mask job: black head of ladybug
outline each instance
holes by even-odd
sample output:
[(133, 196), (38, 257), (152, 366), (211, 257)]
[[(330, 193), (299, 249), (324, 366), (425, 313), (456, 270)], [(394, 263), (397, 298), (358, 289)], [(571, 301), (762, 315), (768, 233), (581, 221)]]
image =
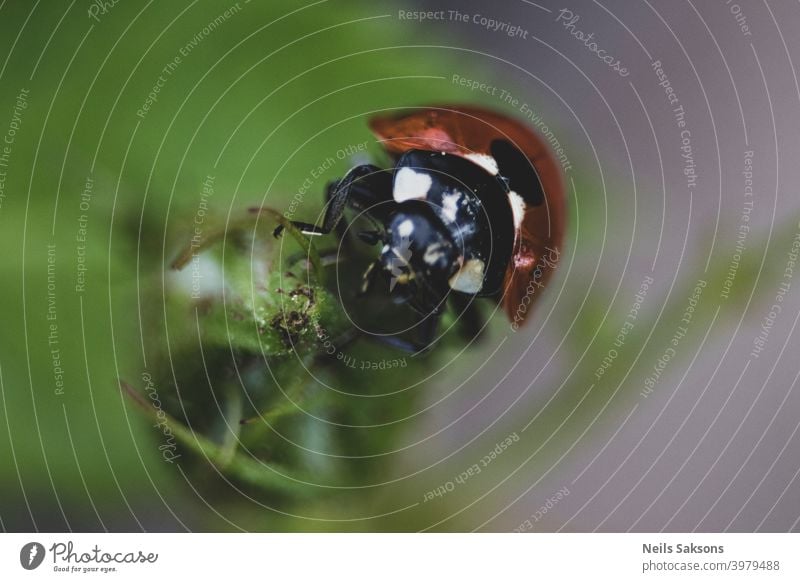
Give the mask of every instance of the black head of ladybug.
[(387, 218), (382, 248), (377, 262), (388, 289), (389, 297), (396, 303), (407, 303), (420, 314), (426, 315), (441, 309), (449, 291), (448, 281), (451, 277), (459, 255), (456, 243), (429, 203), (422, 201), (411, 200), (398, 205)]

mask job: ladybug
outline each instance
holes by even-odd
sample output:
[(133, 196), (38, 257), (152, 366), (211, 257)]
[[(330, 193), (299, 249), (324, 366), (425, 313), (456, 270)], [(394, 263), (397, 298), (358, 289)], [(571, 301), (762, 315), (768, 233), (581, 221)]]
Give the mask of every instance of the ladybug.
[[(395, 165), (388, 169), (369, 164), (353, 167), (344, 177), (327, 185), (327, 206), (322, 225), (293, 222), (306, 235), (324, 235), (336, 230), (344, 237), (347, 226), (342, 216), (348, 207), (361, 212), (376, 228), (356, 233), (364, 243), (381, 246), (380, 255), (366, 268), (360, 292), (371, 293), (378, 279), (385, 281), (384, 289), (395, 303), (407, 304), (419, 315), (418, 338), (412, 342), (396, 336), (383, 336), (384, 341), (408, 351), (425, 351), (435, 340), (438, 321), (449, 299), (476, 333), (482, 327), (472, 308), (473, 297), (488, 297), (500, 302), (516, 330), (530, 314), (529, 304), (537, 298), (558, 262), (565, 217), (565, 194), (559, 166), (543, 140), (528, 127), (504, 115), (474, 106), (435, 106), (373, 117), (368, 124)], [(274, 235), (279, 237), (283, 227), (276, 228)]]

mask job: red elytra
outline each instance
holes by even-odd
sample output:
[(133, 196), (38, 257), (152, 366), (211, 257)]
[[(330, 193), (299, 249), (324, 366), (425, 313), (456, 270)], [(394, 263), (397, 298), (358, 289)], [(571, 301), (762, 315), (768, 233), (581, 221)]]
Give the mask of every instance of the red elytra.
[(535, 169), (540, 179), (545, 197), (544, 203), (538, 206), (527, 206), (521, 223), (515, 234), (514, 252), (505, 274), (502, 305), (509, 319), (516, 324), (525, 323), (531, 311), (528, 307), (540, 294), (540, 290), (548, 281), (557, 265), (562, 243), (566, 216), (566, 194), (559, 165), (545, 142), (532, 129), (520, 122), (504, 115), (475, 106), (455, 106), (443, 105), (417, 108), (393, 114), (375, 116), (369, 120), (369, 127), (382, 142), (385, 150), (395, 158), (411, 149), (442, 151), (463, 156), (476, 153), (490, 156), (490, 144), (497, 139), (507, 139), (523, 152)]

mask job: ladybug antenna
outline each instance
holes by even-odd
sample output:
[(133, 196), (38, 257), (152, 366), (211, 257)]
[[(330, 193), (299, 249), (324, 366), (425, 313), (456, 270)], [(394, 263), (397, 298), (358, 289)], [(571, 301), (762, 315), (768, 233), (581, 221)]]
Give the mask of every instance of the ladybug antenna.
[(361, 231), (356, 234), (360, 240), (369, 245), (373, 246), (383, 239), (383, 234), (379, 231)]

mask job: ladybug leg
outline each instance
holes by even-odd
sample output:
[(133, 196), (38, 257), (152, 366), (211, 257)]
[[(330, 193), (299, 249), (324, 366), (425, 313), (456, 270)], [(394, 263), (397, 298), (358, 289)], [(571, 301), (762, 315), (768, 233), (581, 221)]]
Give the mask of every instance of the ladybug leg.
[(480, 311), (479, 305), (475, 302), (475, 297), (455, 292), (450, 294), (450, 303), (458, 316), (458, 331), (464, 340), (478, 340), (482, 334), (484, 327), (484, 319)]
[(388, 209), (377, 206), (382, 202), (392, 201), (392, 187), (393, 173), (370, 164), (353, 167), (340, 181), (329, 184), (327, 195), (328, 207), (323, 222), (323, 230), (329, 232), (340, 225), (344, 225), (341, 230), (342, 235), (346, 229), (346, 223), (342, 220), (345, 209), (349, 206), (359, 210), (364, 210), (367, 217), (373, 220), (380, 220)]
[(362, 276), (362, 284), (358, 294), (360, 298), (371, 292), (377, 279), (377, 275), (379, 271), (379, 266), (378, 261), (372, 261), (367, 268)]
[[(332, 204), (341, 183), (341, 180), (335, 180), (328, 183), (326, 187), (326, 205), (330, 208)], [(348, 227), (347, 221), (341, 215), (336, 227), (336, 231), (340, 240), (343, 240)], [(326, 211), (326, 219), (327, 215), (328, 211)]]
[[(314, 224), (298, 221), (291, 221), (294, 226), (304, 234), (314, 236), (320, 236), (326, 234), (322, 229)], [(279, 225), (273, 232), (273, 234), (276, 238), (280, 237), (284, 229), (283, 225)]]
[(422, 353), (426, 352), (433, 347), (433, 343), (435, 342), (440, 320), (440, 313), (432, 313), (420, 322), (417, 347), (419, 352)]
[[(380, 230), (356, 233), (360, 239), (368, 244), (375, 245), (381, 237), (382, 226), (369, 214), (364, 215), (373, 222), (375, 228)], [(347, 249), (351, 248), (351, 238), (345, 238), (348, 227), (348, 221), (341, 215), (339, 220), (335, 227), (337, 235)], [(351, 184), (349, 193), (350, 197), (348, 201), (351, 206), (361, 206), (356, 200), (365, 200), (369, 199), (370, 191), (366, 189), (361, 192), (357, 191), (355, 184)], [(342, 180), (335, 180), (328, 183), (326, 190), (326, 203), (329, 209), (334, 202)], [(370, 235), (374, 235), (374, 240), (370, 239)]]
[[(328, 203), (322, 226), (318, 226), (301, 222), (293, 222), (304, 234), (313, 235), (321, 235), (329, 233), (341, 223), (345, 209), (349, 206), (359, 209), (367, 209), (371, 218), (378, 218), (384, 213), (377, 209), (372, 211), (371, 207), (378, 203), (392, 200), (392, 173), (370, 164), (353, 167), (340, 181), (329, 184), (326, 195)], [(274, 236), (279, 237), (284, 229), (280, 226), (274, 230)]]
[(421, 355), (427, 353), (434, 345), (441, 315), (437, 313), (432, 313), (420, 322), (416, 341), (409, 340), (398, 336), (373, 336), (375, 340), (413, 355)]
[[(339, 252), (335, 249), (324, 251), (319, 251), (320, 263), (322, 267), (329, 267), (340, 263), (344, 260)], [(309, 260), (307, 252), (299, 251), (291, 255), (286, 259), (286, 264), (291, 266), (299, 264), (307, 264)]]

